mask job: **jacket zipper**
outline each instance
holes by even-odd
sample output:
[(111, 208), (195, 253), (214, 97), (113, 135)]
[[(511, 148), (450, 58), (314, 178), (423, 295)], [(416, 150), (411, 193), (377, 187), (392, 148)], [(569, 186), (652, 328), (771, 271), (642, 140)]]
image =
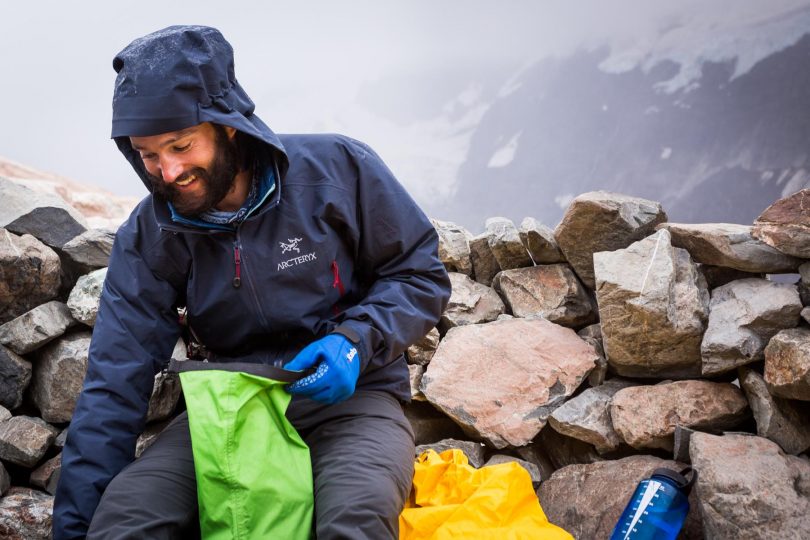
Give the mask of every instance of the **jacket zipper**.
[(241, 270), (244, 265), (245, 279), (247, 283), (259, 317), (260, 321), (264, 328), (269, 328), (267, 320), (262, 309), (262, 304), (256, 292), (255, 285), (251, 280), (247, 271), (246, 261), (244, 259), (244, 250), (241, 244), (240, 234), (241, 230), (241, 223), (236, 230), (236, 238), (234, 243), (235, 265), (236, 272), (239, 273), (238, 277), (241, 285)]
[(332, 288), (337, 288), (340, 296), (342, 297), (345, 293), (345, 290), (339, 274), (339, 269), (337, 261), (333, 260), (331, 263), (331, 267), (333, 274), (333, 281)]
[(239, 288), (241, 285), (241, 259), (239, 247), (238, 243), (235, 240), (233, 250), (235, 273), (232, 283), (234, 288)]

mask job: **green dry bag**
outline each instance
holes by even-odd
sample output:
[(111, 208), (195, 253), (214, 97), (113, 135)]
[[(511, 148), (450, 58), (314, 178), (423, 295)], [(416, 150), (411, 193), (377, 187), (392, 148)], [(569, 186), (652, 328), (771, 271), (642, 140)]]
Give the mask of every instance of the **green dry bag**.
[(245, 363), (219, 363), (171, 360), (167, 371), (179, 373), (188, 413), (197, 484), (201, 533), (203, 540), (246, 540), (274, 538), (307, 540), (311, 537), (313, 502), (313, 484), (309, 449), (285, 416), (291, 397), (283, 387), (304, 374), (264, 365)]

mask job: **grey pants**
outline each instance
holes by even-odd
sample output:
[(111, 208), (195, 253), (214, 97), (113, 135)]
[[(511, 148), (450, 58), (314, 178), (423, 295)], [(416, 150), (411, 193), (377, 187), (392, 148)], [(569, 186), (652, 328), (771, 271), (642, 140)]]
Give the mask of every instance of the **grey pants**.
[[(414, 450), (413, 433), (399, 402), (386, 392), (359, 391), (345, 402), (328, 406), (304, 399), (294, 399), (286, 414), (310, 448), (314, 481), (315, 509), (315, 532), (318, 539), (396, 539), (398, 535), (398, 518), (410, 490), (413, 473)], [(151, 447), (113, 479), (105, 491), (89, 528), (87, 539), (182, 539), (199, 537), (196, 484), (187, 414), (183, 413), (170, 423)]]

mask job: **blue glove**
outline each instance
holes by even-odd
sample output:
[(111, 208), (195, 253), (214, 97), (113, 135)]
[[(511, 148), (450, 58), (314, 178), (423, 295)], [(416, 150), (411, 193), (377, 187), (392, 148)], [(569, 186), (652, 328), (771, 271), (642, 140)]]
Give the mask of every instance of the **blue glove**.
[(332, 404), (345, 400), (354, 393), (360, 370), (360, 359), (357, 349), (354, 344), (341, 334), (330, 334), (308, 345), (292, 360), (284, 366), (286, 370), (301, 371), (317, 365), (315, 372), (288, 386), (287, 390), (292, 394), (300, 395), (327, 404)]

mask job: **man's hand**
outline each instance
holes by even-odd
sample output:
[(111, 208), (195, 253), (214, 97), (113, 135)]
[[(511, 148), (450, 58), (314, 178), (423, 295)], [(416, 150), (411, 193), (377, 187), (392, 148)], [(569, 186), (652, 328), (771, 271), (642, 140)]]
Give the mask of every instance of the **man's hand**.
[(345, 400), (354, 393), (360, 370), (360, 359), (357, 349), (347, 338), (340, 334), (330, 334), (325, 337), (310, 344), (305, 348), (292, 360), (283, 367), (288, 370), (301, 371), (317, 365), (317, 369), (314, 373), (288, 386), (288, 391), (292, 394), (301, 395), (326, 404), (332, 404)]

